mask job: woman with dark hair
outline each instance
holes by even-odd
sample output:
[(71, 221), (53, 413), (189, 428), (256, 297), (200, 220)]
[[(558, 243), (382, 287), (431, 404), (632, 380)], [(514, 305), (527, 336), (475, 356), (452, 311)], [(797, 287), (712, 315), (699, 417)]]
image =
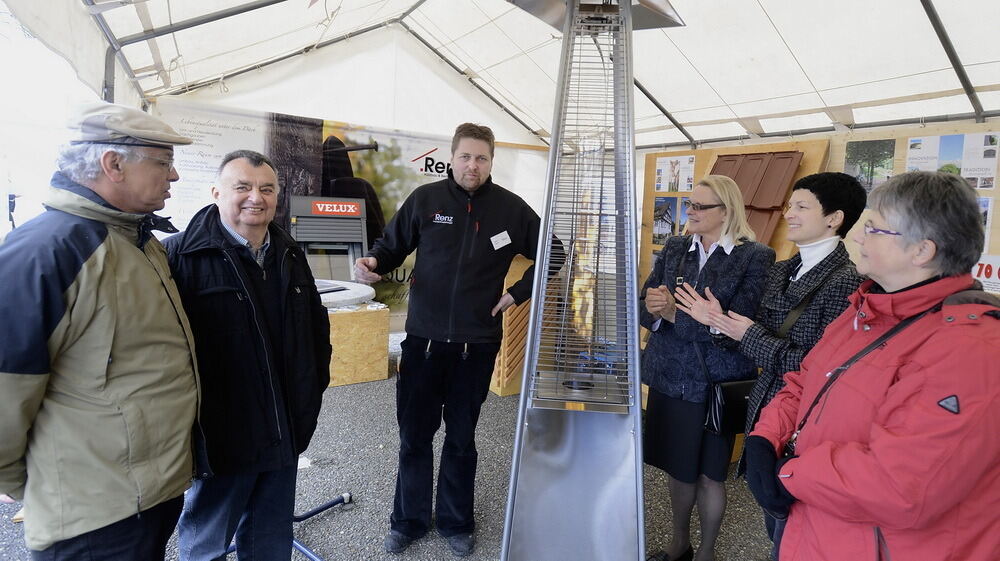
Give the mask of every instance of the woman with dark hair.
[(765, 408), (746, 443), (747, 481), (758, 503), (778, 519), (788, 517), (778, 546), (780, 561), (924, 559), (930, 560), (995, 561), (1000, 553), (996, 508), (1000, 501), (1000, 375), (1000, 299), (983, 292), (969, 274), (983, 250), (984, 234), (975, 193), (961, 177), (945, 173), (917, 172), (896, 176), (870, 193), (871, 214), (855, 239), (860, 247), (857, 271), (869, 277), (850, 298), (849, 308), (833, 322), (797, 370), (785, 375), (786, 385)]
[[(725, 314), (711, 296), (706, 300), (696, 294), (683, 292), (679, 300), (693, 310), (691, 316), (738, 343), (740, 351), (760, 367), (760, 373), (749, 396), (745, 432), (750, 433), (760, 411), (784, 386), (783, 374), (798, 369), (803, 357), (818, 341), (827, 325), (843, 312), (848, 304), (848, 298), (863, 280), (857, 273), (842, 240), (858, 220), (865, 207), (866, 191), (856, 179), (844, 173), (824, 172), (803, 177), (795, 183), (784, 214), (788, 227), (787, 239), (798, 246), (798, 253), (789, 259), (776, 263), (771, 267), (761, 303), (754, 320), (731, 310)], [(776, 521), (765, 513), (765, 522), (769, 537), (775, 539)]]
[[(688, 203), (687, 235), (668, 238), (644, 286), (641, 324), (652, 332), (642, 357), (642, 381), (649, 386), (644, 437), (644, 461), (667, 472), (672, 516), (672, 536), (666, 550), (652, 554), (650, 560), (714, 561), (714, 549), (726, 506), (725, 482), (735, 435), (709, 433), (704, 427), (709, 384), (754, 378), (755, 365), (735, 348), (716, 345), (708, 328), (696, 322), (674, 298), (683, 289), (713, 294), (723, 308), (753, 316), (760, 301), (768, 268), (774, 262), (774, 250), (756, 241), (746, 219), (742, 196), (735, 182), (725, 176), (707, 176), (694, 187)], [(702, 540), (696, 556), (690, 544), (690, 525), (694, 505), (698, 506)]]

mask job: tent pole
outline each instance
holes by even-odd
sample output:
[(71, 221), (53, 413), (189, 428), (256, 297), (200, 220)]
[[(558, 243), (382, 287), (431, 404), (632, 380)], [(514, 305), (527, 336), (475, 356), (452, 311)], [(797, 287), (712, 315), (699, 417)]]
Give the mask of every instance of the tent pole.
[[(102, 14), (91, 14), (93, 19), (109, 44), (109, 49), (113, 50), (115, 57), (110, 56), (110, 51), (105, 60), (105, 77), (102, 89), (102, 99), (113, 104), (115, 91), (114, 68), (114, 57), (121, 64), (141, 98), (145, 99), (145, 95), (140, 86), (133, 70), (121, 50), (120, 46)], [(94, 0), (82, 0), (85, 6), (95, 6)]]
[(688, 140), (692, 149), (697, 149), (697, 143), (693, 137), (659, 102), (637, 79), (633, 79), (635, 85), (647, 98)]
[(974, 110), (976, 123), (981, 123), (985, 122), (983, 107), (945, 28), (931, 0), (921, 0), (922, 5), (932, 26), (938, 37), (945, 52), (948, 57), (957, 76)]
[[(910, 118), (850, 125), (851, 130), (870, 128), (889, 127), (970, 120), (977, 118), (974, 113), (943, 115), (918, 118)], [(760, 138), (783, 137), (791, 137), (809, 134), (836, 132), (836, 128), (830, 127), (815, 128), (757, 134)], [(658, 150), (684, 147), (690, 144), (686, 142), (677, 142), (673, 143), (652, 144), (637, 146), (635, 150)], [(700, 140), (700, 145), (729, 142), (752, 140), (748, 135), (735, 136)], [(983, 111), (981, 116), (984, 120), (988, 118), (1000, 117), (1000, 110)]]
[(115, 85), (115, 70), (114, 66), (117, 53), (113, 47), (109, 46), (106, 51), (105, 62), (104, 77), (101, 94), (103, 100), (110, 103), (114, 103)]
[(471, 85), (493, 102), (501, 109), (538, 139), (547, 145), (550, 143), (542, 136), (540, 132), (533, 129), (519, 117), (513, 113), (510, 109), (466, 74), (462, 70), (411, 28), (403, 21), (397, 22), (412, 36), (422, 43), (423, 45), (447, 64), (456, 72), (467, 79)]
[(120, 38), (119, 42), (120, 48), (135, 43), (141, 42), (186, 29), (210, 23), (258, 9), (287, 1), (288, 0), (258, 0), (251, 2), (168, 25)]

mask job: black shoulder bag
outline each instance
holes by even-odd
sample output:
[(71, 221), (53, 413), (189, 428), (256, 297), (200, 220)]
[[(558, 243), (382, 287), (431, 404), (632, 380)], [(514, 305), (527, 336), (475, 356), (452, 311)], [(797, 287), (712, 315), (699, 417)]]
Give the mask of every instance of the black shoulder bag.
[(842, 374), (862, 358), (874, 350), (882, 346), (891, 338), (929, 313), (942, 309), (943, 301), (922, 312), (904, 319), (898, 324), (854, 355), (841, 365), (826, 374), (827, 380), (815, 397), (791, 437), (785, 444), (783, 451), (783, 457), (795, 456), (795, 447), (797, 439), (814, 409), (826, 393), (839, 378)]
[[(706, 379), (709, 383), (704, 429), (714, 434), (736, 434), (744, 432), (748, 408), (749, 397), (757, 378), (719, 383), (712, 382), (700, 350), (696, 344), (696, 351)], [(785, 338), (822, 284), (818, 284), (800, 300), (799, 304), (787, 314), (777, 333), (778, 338)]]

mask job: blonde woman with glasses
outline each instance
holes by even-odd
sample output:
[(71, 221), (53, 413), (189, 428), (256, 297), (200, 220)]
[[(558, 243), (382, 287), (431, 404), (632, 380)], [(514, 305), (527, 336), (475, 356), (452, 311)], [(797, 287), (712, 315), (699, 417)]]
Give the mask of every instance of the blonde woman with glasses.
[[(652, 332), (642, 358), (642, 379), (649, 387), (644, 442), (644, 461), (667, 472), (672, 516), (672, 534), (665, 550), (654, 553), (648, 558), (657, 561), (714, 561), (715, 547), (726, 506), (725, 482), (735, 434), (713, 434), (704, 429), (708, 391), (711, 384), (754, 378), (756, 370), (754, 362), (739, 352), (737, 345), (728, 343), (694, 318), (705, 311), (684, 306), (676, 296), (688, 291), (717, 300), (722, 309), (753, 318), (763, 293), (767, 273), (775, 258), (774, 250), (756, 241), (747, 221), (742, 196), (735, 182), (727, 177), (709, 175), (697, 183), (690, 196), (686, 234), (670, 238), (658, 256), (642, 293), (641, 324)], [(696, 555), (691, 543), (690, 526), (692, 511), (697, 504), (701, 526), (701, 541)]]

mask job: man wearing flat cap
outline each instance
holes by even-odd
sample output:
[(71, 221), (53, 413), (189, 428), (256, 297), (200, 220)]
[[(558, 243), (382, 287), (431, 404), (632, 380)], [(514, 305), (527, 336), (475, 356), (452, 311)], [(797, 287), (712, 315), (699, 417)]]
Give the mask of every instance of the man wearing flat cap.
[(163, 122), (135, 109), (100, 102), (83, 108), (71, 122), (72, 141), (61, 149), (45, 213), (10, 232), (0, 246), (0, 377), (0, 492), (25, 502), (25, 538), (33, 560), (160, 560), (182, 508), (182, 496), (193, 474), (192, 435), (199, 395), (193, 338), (161, 244), (151, 235), (154, 229), (177, 232), (168, 222), (152, 213), (163, 208), (172, 182), (179, 179), (173, 164), (173, 146), (192, 143)]

